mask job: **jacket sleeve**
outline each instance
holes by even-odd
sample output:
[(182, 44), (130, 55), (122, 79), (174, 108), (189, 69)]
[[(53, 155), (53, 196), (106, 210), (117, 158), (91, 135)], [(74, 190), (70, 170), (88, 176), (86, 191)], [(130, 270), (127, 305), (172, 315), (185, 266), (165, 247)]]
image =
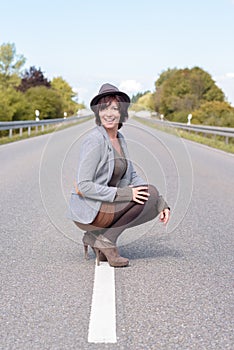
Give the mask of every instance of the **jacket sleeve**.
[(79, 195), (95, 200), (113, 202), (116, 195), (117, 187), (109, 187), (104, 184), (100, 184), (95, 181), (95, 178), (98, 167), (102, 161), (102, 145), (100, 140), (96, 139), (91, 135), (85, 139), (81, 147), (80, 158), (79, 157), (77, 180), (77, 188), (79, 192)]
[(130, 187), (125, 187), (121, 188), (117, 188), (117, 191), (116, 196), (114, 200), (114, 202), (128, 202), (132, 201), (133, 197), (133, 195), (132, 188)]

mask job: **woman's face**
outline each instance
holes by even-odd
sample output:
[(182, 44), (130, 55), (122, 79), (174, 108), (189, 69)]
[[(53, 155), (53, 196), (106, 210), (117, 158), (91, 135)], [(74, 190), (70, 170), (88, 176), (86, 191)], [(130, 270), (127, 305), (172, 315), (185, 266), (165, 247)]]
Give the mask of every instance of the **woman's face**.
[(118, 126), (120, 119), (120, 114), (117, 102), (116, 101), (112, 101), (109, 106), (104, 108), (104, 109), (99, 111), (99, 115), (101, 122), (101, 123), (107, 130), (114, 129), (118, 128)]

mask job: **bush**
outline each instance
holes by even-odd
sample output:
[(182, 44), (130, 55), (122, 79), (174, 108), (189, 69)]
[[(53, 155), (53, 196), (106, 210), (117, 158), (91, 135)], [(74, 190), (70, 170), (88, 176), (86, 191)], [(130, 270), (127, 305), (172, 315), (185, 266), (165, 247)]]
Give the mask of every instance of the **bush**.
[(225, 97), (222, 91), (215, 83), (209, 73), (206, 72), (197, 66), (191, 69), (186, 68), (184, 69), (169, 69), (161, 74), (155, 84), (156, 88), (154, 95), (154, 104), (155, 110), (170, 120), (179, 121), (187, 121), (187, 115), (200, 108), (201, 105), (207, 101), (213, 102), (214, 101), (223, 102)]
[(193, 117), (192, 122), (195, 124), (202, 124), (215, 126), (219, 126), (234, 127), (234, 108), (230, 106), (227, 102), (213, 101), (211, 102), (205, 102), (201, 105), (199, 109), (194, 110), (192, 113)]
[(40, 112), (40, 118), (43, 119), (49, 119), (63, 117), (63, 104), (61, 99), (57, 92), (55, 90), (46, 88), (45, 86), (39, 86), (28, 89), (25, 94), (26, 98), (30, 105), (30, 114), (35, 117), (35, 110), (39, 110)]

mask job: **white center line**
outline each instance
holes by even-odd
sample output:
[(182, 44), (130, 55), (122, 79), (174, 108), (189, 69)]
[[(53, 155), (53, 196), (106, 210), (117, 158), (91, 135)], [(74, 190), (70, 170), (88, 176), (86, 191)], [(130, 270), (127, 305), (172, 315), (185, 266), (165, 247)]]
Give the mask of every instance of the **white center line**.
[(116, 313), (115, 290), (115, 276), (113, 267), (109, 266), (108, 262), (100, 262), (100, 265), (95, 267), (95, 271), (93, 293), (89, 327), (88, 342), (93, 343), (117, 343), (116, 334)]

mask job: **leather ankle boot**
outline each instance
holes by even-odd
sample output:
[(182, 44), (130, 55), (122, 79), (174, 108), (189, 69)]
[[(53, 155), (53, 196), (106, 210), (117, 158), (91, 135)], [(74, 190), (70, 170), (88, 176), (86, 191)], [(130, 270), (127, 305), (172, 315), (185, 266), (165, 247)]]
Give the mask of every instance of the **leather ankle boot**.
[(105, 256), (110, 265), (110, 266), (117, 267), (123, 267), (128, 266), (129, 262), (130, 261), (126, 258), (120, 256), (117, 248), (115, 244), (102, 235), (98, 235), (94, 244), (94, 249), (96, 254), (97, 260), (97, 265), (99, 265), (100, 259), (100, 252)]

